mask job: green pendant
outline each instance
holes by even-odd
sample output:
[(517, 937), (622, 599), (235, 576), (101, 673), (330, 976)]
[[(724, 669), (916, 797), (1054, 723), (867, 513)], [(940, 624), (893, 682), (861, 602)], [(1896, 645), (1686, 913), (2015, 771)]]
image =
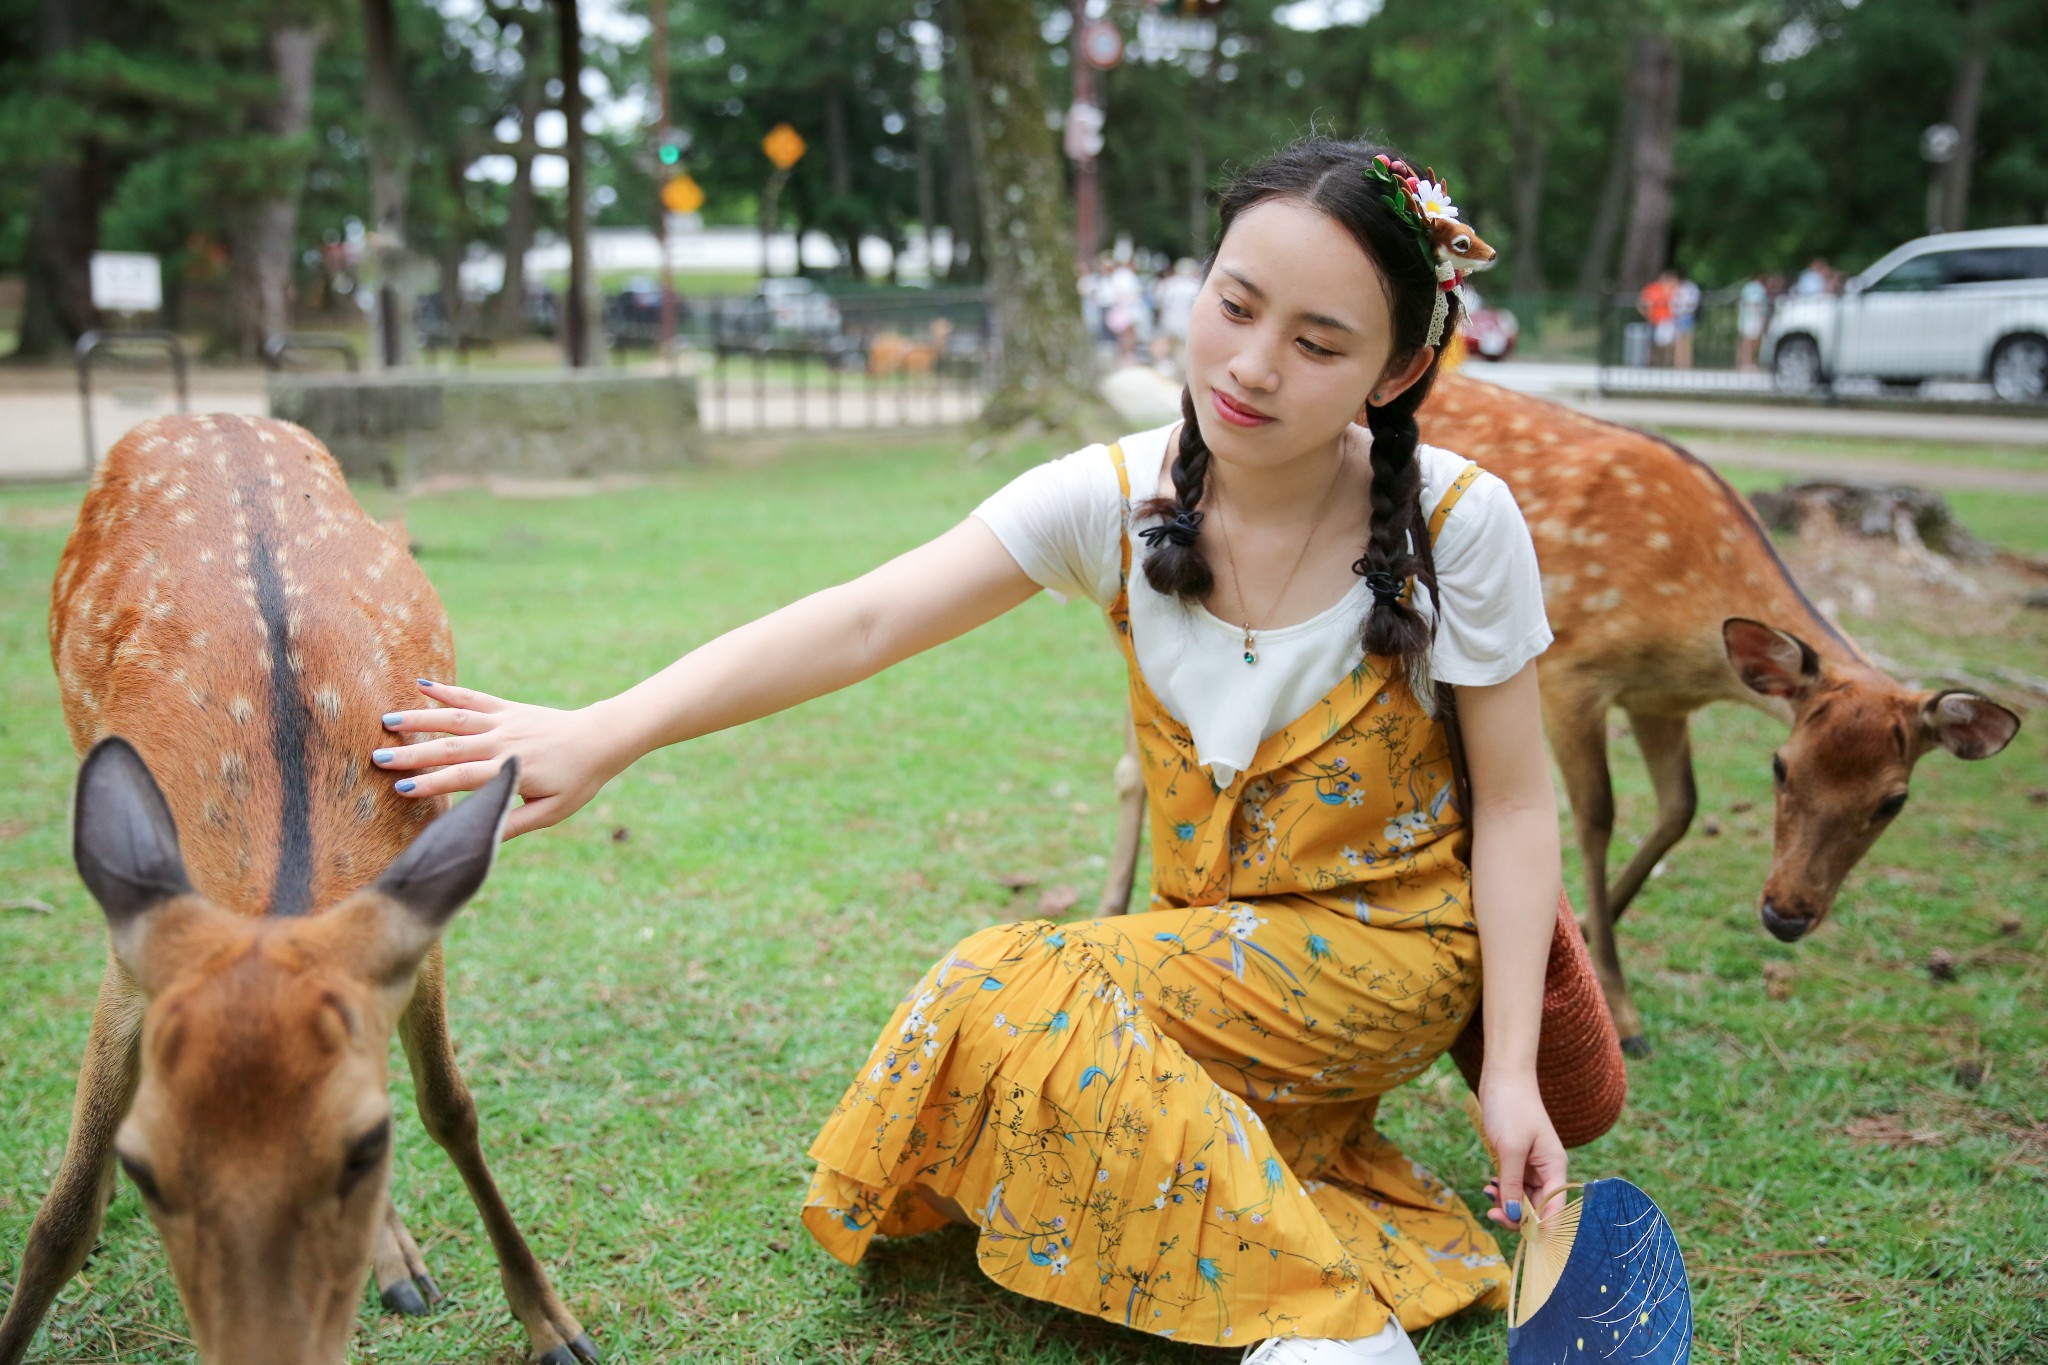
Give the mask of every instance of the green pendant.
[(1246, 665), (1256, 665), (1257, 657), (1251, 628), (1247, 623), (1244, 627), (1243, 660)]

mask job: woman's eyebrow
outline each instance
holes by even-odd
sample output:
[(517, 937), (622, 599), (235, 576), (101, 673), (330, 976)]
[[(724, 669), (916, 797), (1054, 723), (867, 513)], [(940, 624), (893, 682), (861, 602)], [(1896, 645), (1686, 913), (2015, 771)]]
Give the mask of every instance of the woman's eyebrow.
[[(1334, 317), (1324, 314), (1304, 311), (1296, 314), (1297, 319), (1356, 336), (1357, 329)], [(1229, 276), (1255, 297), (1263, 301), (1266, 297), (1265, 292), (1244, 275), (1228, 267), (1222, 267), (1223, 273)]]

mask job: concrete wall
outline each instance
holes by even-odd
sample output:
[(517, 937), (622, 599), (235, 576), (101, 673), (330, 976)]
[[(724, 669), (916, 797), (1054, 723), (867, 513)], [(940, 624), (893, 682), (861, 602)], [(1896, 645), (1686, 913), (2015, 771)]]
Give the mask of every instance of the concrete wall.
[(349, 477), (401, 482), (448, 474), (500, 474), (545, 478), (652, 472), (688, 463), (703, 450), (694, 378), (548, 370), (486, 374), (273, 375), (270, 384), (270, 414), (305, 426), (328, 446)]

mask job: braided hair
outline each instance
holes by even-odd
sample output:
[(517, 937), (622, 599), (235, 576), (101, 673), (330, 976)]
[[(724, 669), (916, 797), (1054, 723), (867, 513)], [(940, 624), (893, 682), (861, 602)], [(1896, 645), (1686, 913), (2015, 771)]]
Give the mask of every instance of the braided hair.
[[(1382, 199), (1383, 188), (1364, 174), (1377, 154), (1400, 159), (1395, 149), (1366, 143), (1310, 137), (1235, 176), (1221, 191), (1218, 247), (1240, 214), (1267, 200), (1290, 199), (1318, 209), (1347, 230), (1378, 269), (1390, 300), (1393, 342), (1390, 366), (1399, 367), (1425, 345), (1440, 284), (1417, 233)], [(1408, 595), (1377, 589), (1418, 580), (1435, 597), (1436, 579), (1420, 502), (1417, 412), (1428, 397), (1441, 360), (1441, 347), (1421, 377), (1392, 400), (1367, 405), (1371, 444), (1370, 529), (1361, 557), (1351, 567), (1377, 588), (1359, 629), (1365, 654), (1389, 658), (1394, 672), (1415, 683), (1423, 677), (1433, 630)], [(1183, 387), (1180, 442), (1171, 466), (1175, 495), (1155, 497), (1137, 510), (1140, 518), (1169, 518), (1166, 525), (1148, 529), (1144, 572), (1156, 592), (1197, 603), (1214, 588), (1214, 574), (1199, 545), (1200, 511), (1210, 460), (1190, 388)], [(1453, 293), (1444, 335), (1450, 336), (1458, 319), (1459, 301)]]

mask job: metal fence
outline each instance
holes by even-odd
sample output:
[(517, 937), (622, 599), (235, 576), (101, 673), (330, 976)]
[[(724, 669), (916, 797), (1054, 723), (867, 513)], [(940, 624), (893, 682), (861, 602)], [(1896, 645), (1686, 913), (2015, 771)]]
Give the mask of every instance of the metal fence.
[(1705, 294), (1691, 316), (1668, 314), (1631, 296), (1610, 300), (1601, 321), (1597, 384), (1601, 393), (1731, 396), (1826, 402), (1888, 398), (1947, 403), (2036, 404), (2048, 399), (2048, 280), (1996, 286), (1963, 286), (1918, 291), (1876, 289), (1771, 298), (1731, 290)]
[[(781, 280), (782, 287), (748, 295), (688, 297), (677, 301), (677, 342), (703, 358), (698, 391), (704, 429), (720, 433), (938, 426), (971, 421), (981, 413), (995, 374), (995, 346), (989, 306), (979, 291), (922, 290), (829, 294)], [(659, 298), (644, 292), (614, 296), (605, 308), (604, 329), (613, 355), (657, 348), (660, 329)]]

